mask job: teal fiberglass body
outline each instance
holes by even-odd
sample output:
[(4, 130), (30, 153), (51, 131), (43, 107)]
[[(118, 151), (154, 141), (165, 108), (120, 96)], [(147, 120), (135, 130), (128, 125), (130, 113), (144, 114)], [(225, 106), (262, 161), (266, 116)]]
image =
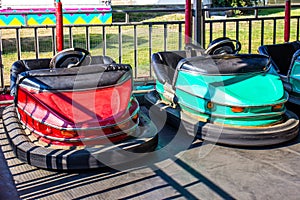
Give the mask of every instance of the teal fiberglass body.
[[(287, 95), (284, 91), (282, 84), (278, 76), (277, 76), (263, 72), (257, 73), (229, 75), (223, 76), (204, 76), (200, 74), (195, 74), (184, 71), (179, 71), (176, 83), (176, 95), (178, 98), (178, 102), (184, 112), (189, 112), (195, 116), (201, 118), (205, 121), (217, 122), (231, 125), (250, 126), (256, 126), (269, 125), (277, 122), (282, 119), (282, 114), (285, 110), (284, 106), (278, 106), (281, 108), (277, 110), (273, 109), (274, 105), (283, 105), (287, 99)], [(164, 98), (164, 85), (157, 81), (156, 89), (162, 99), (169, 101)], [(231, 111), (236, 107), (238, 112)], [(208, 107), (208, 105), (212, 105), (212, 107)], [(239, 111), (243, 109), (240, 113)]]
[(270, 58), (271, 68), (270, 73), (277, 74), (279, 75), (284, 85), (285, 90), (289, 93), (289, 101), (288, 106), (299, 114), (300, 114), (299, 110), (300, 106), (300, 41), (296, 41), (292, 42), (279, 44), (265, 45), (259, 47), (258, 50), (260, 54), (268, 56)]
[[(182, 120), (184, 115), (184, 121), (198, 121), (197, 126), (198, 132), (193, 134), (203, 139), (203, 127), (208, 125), (220, 128), (224, 138), (228, 132), (228, 138), (222, 139), (222, 135), (218, 138), (221, 143), (248, 145), (274, 144), (279, 142), (263, 142), (264, 137), (262, 132), (266, 133), (281, 124), (285, 124), (288, 118), (292, 118), (294, 122), (290, 127), (289, 139), (297, 134), (298, 130), (298, 119), (293, 113), (290, 117), (285, 107), (285, 103), (288, 99), (288, 95), (285, 91), (279, 76), (268, 72), (269, 68), (267, 57), (260, 55), (229, 55), (201, 56), (188, 58), (184, 58), (183, 52), (177, 52), (172, 55), (164, 55), (165, 52), (157, 53), (158, 57), (153, 56), (153, 66), (157, 76), (155, 94), (146, 96), (154, 105), (162, 105), (160, 109), (168, 107), (169, 111)], [(173, 67), (169, 65), (178, 61), (177, 65)], [(252, 139), (248, 140), (245, 136), (251, 135)], [(259, 142), (253, 141), (255, 137)], [(233, 134), (234, 130), (239, 132)], [(208, 140), (215, 140), (207, 137)], [(232, 142), (232, 138), (237, 139)], [(169, 59), (169, 61), (162, 60)], [(229, 137), (231, 141), (227, 140)]]

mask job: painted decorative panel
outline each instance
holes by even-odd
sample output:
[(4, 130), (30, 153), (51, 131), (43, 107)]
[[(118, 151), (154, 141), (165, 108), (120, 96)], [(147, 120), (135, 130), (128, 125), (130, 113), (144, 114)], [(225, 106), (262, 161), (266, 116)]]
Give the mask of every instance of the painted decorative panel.
[[(56, 25), (55, 8), (37, 8), (35, 9), (0, 9), (0, 26), (26, 26), (47, 25)], [(63, 9), (64, 14), (63, 15), (63, 22), (65, 25), (74, 24), (108, 24), (112, 23), (112, 12), (110, 7), (103, 8), (67, 8)], [(100, 13), (104, 10), (105, 12)], [(71, 12), (73, 13), (66, 13)], [(90, 13), (95, 12), (97, 13)]]

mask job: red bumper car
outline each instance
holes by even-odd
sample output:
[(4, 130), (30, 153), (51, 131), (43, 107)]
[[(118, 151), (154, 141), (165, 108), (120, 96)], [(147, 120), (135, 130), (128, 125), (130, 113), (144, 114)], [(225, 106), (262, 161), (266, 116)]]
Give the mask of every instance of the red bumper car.
[(132, 88), (133, 82), (131, 65), (117, 64), (110, 58), (105, 56), (91, 57), (86, 50), (76, 48), (66, 50), (59, 53), (51, 59), (19, 60), (14, 63), (11, 70), (11, 93), (14, 97), (14, 105), (6, 108), (3, 113), (3, 119), (4, 125), (16, 155), (19, 159), (37, 167), (52, 169), (83, 169), (117, 165), (129, 162), (126, 157), (126, 152), (134, 152), (138, 159), (140, 153), (152, 151), (156, 148), (157, 138), (155, 126), (151, 122), (140, 110), (138, 102), (132, 94)]

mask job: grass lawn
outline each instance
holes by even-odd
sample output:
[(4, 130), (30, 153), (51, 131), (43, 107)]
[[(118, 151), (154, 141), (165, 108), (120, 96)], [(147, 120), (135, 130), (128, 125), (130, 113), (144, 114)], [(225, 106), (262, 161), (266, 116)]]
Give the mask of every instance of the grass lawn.
[[(138, 76), (149, 76), (150, 67), (149, 54), (149, 26), (137, 26), (137, 59), (137, 70)], [(5, 67), (5, 72), (6, 84), (8, 84), (9, 76), (9, 69), (12, 63), (17, 60), (16, 37), (16, 31), (13, 29), (1, 29), (1, 33), (3, 52), (3, 63)], [(121, 57), (122, 63), (130, 63), (134, 68), (134, 31), (133, 26), (126, 26), (122, 28), (122, 53)], [(34, 29), (20, 28), (21, 44), (21, 59), (35, 59), (34, 44)], [(106, 33), (107, 47), (106, 55), (110, 56), (118, 62), (119, 60), (119, 38), (117, 26), (110, 26), (105, 29)], [(142, 13), (137, 13), (129, 18), (133, 21), (142, 21), (146, 22), (165, 21), (184, 21), (184, 14), (168, 14), (157, 13), (145, 15)], [(51, 28), (42, 28), (38, 29), (39, 41), (40, 58), (48, 58), (52, 57), (52, 40), (51, 36), (52, 32)], [(89, 29), (90, 35), (90, 51), (92, 55), (103, 55), (102, 27), (92, 27)], [(163, 25), (155, 25), (152, 30), (152, 52), (163, 51), (164, 47), (163, 35), (164, 31)], [(167, 50), (177, 50), (179, 47), (178, 25), (168, 26), (167, 45)], [(255, 54), (257, 49), (261, 44), (261, 22), (253, 20), (252, 27), (251, 42), (252, 40), (251, 52)], [(74, 47), (86, 48), (86, 31), (85, 27), (72, 27)], [(248, 53), (249, 42), (249, 22), (240, 22), (239, 39), (242, 44), (242, 53)], [(264, 22), (264, 32), (263, 36), (264, 44), (273, 44), (273, 31), (274, 25), (272, 19)], [(259, 10), (259, 16), (284, 16), (284, 9), (273, 9), (271, 10)], [(276, 26), (276, 43), (283, 43), (283, 34), (284, 20), (278, 20)], [(212, 34), (214, 39), (223, 36), (223, 23), (214, 23)], [(226, 37), (236, 38), (235, 23), (231, 22), (226, 24)], [(296, 20), (291, 20), (291, 41), (296, 39)], [(65, 44), (65, 48), (69, 48), (69, 28), (64, 29), (65, 36), (64, 40)], [(293, 9), (291, 15), (293, 16), (300, 15), (300, 9)], [(122, 17), (121, 14), (117, 14), (112, 18), (119, 21)], [(206, 31), (206, 47), (209, 42), (209, 32)], [(253, 18), (253, 14), (248, 16), (236, 16), (239, 18)], [(205, 29), (209, 31), (209, 24), (207, 24)], [(184, 38), (182, 33), (182, 42), (184, 42)], [(181, 30), (184, 32), (184, 25)]]

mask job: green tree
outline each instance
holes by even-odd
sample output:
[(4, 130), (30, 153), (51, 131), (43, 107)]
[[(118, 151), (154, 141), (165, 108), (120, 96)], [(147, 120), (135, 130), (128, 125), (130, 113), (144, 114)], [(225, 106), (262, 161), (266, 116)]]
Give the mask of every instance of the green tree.
[[(212, 7), (249, 7), (255, 5), (256, 5), (258, 0), (212, 0)], [(234, 11), (235, 14), (243, 15), (244, 14), (252, 14), (250, 13), (254, 11), (244, 11), (239, 10), (241, 11)]]
[(244, 7), (251, 6), (255, 5), (255, 4), (257, 0), (228, 0), (214, 0), (212, 1), (213, 3), (213, 7)]

